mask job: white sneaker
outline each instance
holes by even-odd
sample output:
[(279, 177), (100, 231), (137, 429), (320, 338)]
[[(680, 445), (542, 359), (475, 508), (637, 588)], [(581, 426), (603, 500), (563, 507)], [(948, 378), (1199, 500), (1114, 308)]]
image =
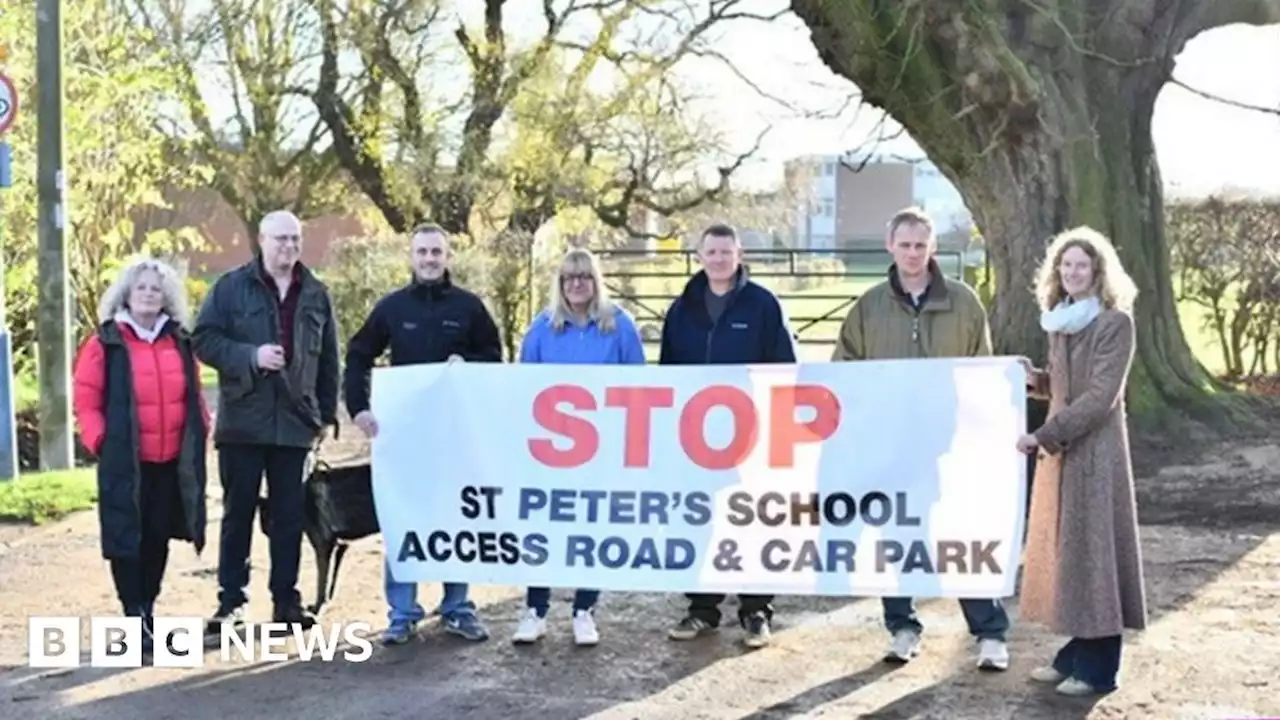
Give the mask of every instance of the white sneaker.
[(592, 615), (589, 611), (579, 610), (575, 612), (573, 620), (573, 631), (576, 645), (581, 646), (595, 646), (599, 641), (599, 636), (596, 624)]
[(1051, 666), (1042, 666), (1034, 669), (1030, 675), (1033, 680), (1040, 683), (1053, 684), (1059, 683), (1066, 679), (1065, 675), (1059, 672)]
[(920, 636), (915, 632), (908, 630), (902, 630), (894, 634), (888, 651), (884, 659), (889, 662), (905, 664), (919, 654)]
[(1009, 656), (1007, 645), (1004, 641), (993, 639), (982, 639), (979, 644), (978, 668), (985, 670), (997, 670), (1002, 671), (1007, 670), (1009, 663)]
[(539, 640), (546, 633), (546, 619), (538, 617), (535, 609), (529, 608), (520, 623), (512, 639), (515, 644), (530, 644)]
[(1075, 678), (1068, 678), (1059, 684), (1056, 688), (1056, 692), (1063, 695), (1075, 697), (1082, 697), (1096, 694), (1096, 690), (1089, 684)]

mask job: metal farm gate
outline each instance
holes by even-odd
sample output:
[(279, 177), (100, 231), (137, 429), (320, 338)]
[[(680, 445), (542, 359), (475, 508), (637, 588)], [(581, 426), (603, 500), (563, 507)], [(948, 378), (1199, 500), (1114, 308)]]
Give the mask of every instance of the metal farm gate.
[[(744, 249), (744, 264), (749, 266), (750, 277), (773, 291), (781, 300), (798, 341), (801, 361), (826, 361), (830, 356), (841, 325), (852, 304), (864, 290), (885, 279), (890, 262), (887, 251), (868, 249), (815, 250), (809, 249)], [(594, 251), (602, 264), (606, 286), (613, 299), (633, 315), (643, 337), (649, 363), (656, 362), (665, 312), (691, 276), (699, 270), (695, 249), (602, 249)], [(964, 271), (964, 252), (938, 250), (937, 261), (946, 274), (962, 280)]]

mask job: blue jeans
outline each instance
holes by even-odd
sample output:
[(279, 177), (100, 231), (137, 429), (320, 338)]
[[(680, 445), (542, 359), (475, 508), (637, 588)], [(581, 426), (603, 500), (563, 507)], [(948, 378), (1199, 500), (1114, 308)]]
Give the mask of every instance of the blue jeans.
[[(418, 582), (401, 583), (394, 580), (388, 563), (384, 563), (384, 593), (389, 606), (388, 618), (391, 625), (420, 622), (426, 618), (426, 612), (417, 601)], [(462, 583), (444, 583), (444, 595), (437, 611), (445, 619), (461, 615), (475, 615), (475, 605), (468, 600), (469, 585)]]
[[(999, 600), (966, 598), (959, 600), (970, 633), (980, 639), (993, 639), (1003, 641), (1010, 625), (1007, 613)], [(916, 615), (913, 598), (891, 598), (887, 597), (882, 599), (885, 626), (891, 634), (903, 630), (911, 630), (918, 634), (922, 633), (923, 628)]]
[[(536, 610), (538, 617), (546, 617), (549, 607), (551, 590), (547, 588), (538, 588), (532, 587), (527, 589), (526, 606)], [(595, 590), (578, 589), (575, 593), (573, 607), (575, 613), (580, 610), (592, 610), (598, 601), (601, 591)]]
[(1060, 649), (1053, 661), (1053, 666), (1060, 674), (1075, 678), (1088, 684), (1098, 691), (1105, 693), (1117, 689), (1117, 678), (1120, 667), (1122, 651), (1122, 635), (1108, 637), (1083, 639), (1074, 637)]

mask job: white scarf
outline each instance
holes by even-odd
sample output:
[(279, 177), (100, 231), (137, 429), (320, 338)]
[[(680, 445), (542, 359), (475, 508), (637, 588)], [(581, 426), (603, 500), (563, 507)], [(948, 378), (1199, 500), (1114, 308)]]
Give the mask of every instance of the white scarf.
[(1101, 312), (1101, 301), (1095, 296), (1091, 296), (1085, 299), (1073, 302), (1061, 301), (1053, 310), (1042, 311), (1040, 323), (1042, 328), (1047, 332), (1053, 333), (1074, 334), (1087, 327)]
[(169, 319), (166, 314), (160, 313), (157, 317), (151, 330), (149, 330), (140, 326), (126, 310), (120, 310), (115, 316), (115, 321), (119, 324), (128, 324), (139, 338), (148, 343), (154, 343), (159, 336), (165, 325)]

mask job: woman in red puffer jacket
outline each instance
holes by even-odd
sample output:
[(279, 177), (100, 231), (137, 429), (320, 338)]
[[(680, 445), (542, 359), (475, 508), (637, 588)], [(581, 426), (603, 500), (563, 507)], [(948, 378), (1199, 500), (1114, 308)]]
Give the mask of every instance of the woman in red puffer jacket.
[(126, 615), (143, 618), (144, 650), (151, 647), (152, 617), (167, 563), (170, 538), (193, 542), (198, 554), (205, 547), (205, 454), (210, 418), (201, 390), (199, 369), (185, 328), (188, 320), (186, 296), (179, 276), (168, 264), (145, 258), (127, 266), (101, 298), (99, 327), (80, 348), (74, 371), (74, 409), (83, 445), (98, 457), (98, 506), (103, 556), (109, 560), (117, 593)]

